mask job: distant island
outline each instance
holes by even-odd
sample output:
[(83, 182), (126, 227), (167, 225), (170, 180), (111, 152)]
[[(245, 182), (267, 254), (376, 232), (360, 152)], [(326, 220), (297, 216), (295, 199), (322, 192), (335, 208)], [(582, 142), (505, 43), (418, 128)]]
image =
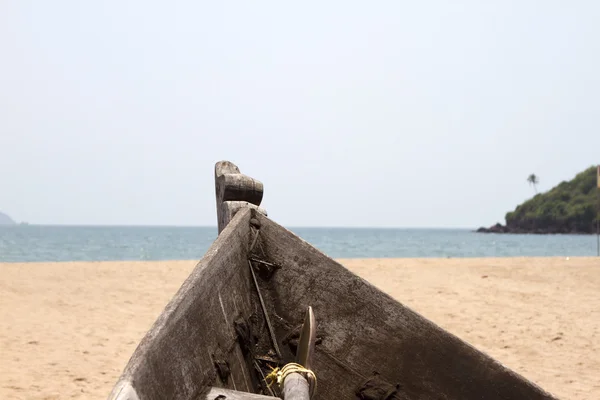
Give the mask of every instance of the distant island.
[[(593, 166), (578, 174), (570, 181), (564, 181), (545, 193), (538, 193), (532, 198), (517, 206), (515, 210), (507, 213), (505, 217), (506, 225), (498, 223), (488, 228), (483, 227), (478, 229), (477, 232), (490, 233), (532, 233), (541, 234), (574, 233), (588, 234), (595, 233), (596, 225), (598, 196), (597, 191), (597, 167)], [(533, 174), (526, 180), (535, 187), (538, 178)]]
[(16, 225), (16, 222), (13, 220), (7, 215), (1, 212), (0, 213), (0, 225)]

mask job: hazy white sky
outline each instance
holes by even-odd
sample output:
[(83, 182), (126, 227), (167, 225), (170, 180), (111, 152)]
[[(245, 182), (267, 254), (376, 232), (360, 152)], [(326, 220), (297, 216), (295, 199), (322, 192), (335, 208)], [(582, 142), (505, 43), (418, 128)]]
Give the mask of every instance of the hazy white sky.
[(288, 226), (478, 227), (504, 220), (504, 214), (534, 193), (525, 180), (530, 173), (538, 174), (544, 191), (600, 160), (600, 1), (354, 1), (304, 2), (260, 1), (41, 1), (3, 0), (0, 6), (0, 209), (18, 220), (47, 224), (127, 224), (216, 225), (213, 173), (214, 163), (225, 158), (265, 184), (264, 206), (273, 220)]

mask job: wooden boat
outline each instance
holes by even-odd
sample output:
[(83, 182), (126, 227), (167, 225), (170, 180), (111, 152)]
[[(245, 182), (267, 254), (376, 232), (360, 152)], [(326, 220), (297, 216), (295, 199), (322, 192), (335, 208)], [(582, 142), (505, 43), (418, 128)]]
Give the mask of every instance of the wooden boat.
[[(263, 194), (263, 183), (242, 174), (234, 164), (224, 161), (216, 164), (215, 171), (219, 236), (212, 245), (137, 347), (109, 397), (113, 400), (191, 399), (265, 399), (284, 396), (287, 400), (309, 398), (316, 385), (313, 399), (329, 400), (340, 399), (389, 400), (393, 399), (520, 400), (554, 399), (552, 395), (379, 290), (268, 217), (260, 205)], [(282, 371), (274, 368), (292, 365), (297, 368), (282, 379)], [(267, 380), (278, 373), (281, 382), (268, 385)]]

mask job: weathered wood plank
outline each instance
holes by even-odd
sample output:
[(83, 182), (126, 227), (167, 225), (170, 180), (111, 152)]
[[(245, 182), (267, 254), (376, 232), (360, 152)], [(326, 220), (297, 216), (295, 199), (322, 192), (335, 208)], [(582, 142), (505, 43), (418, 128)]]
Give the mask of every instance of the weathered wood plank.
[[(354, 399), (359, 389), (392, 393), (398, 384), (397, 399), (428, 399), (545, 400), (554, 398), (537, 386), (403, 305), (362, 279), (270, 219), (257, 215), (260, 225), (260, 248), (265, 250), (264, 259), (281, 266), (269, 281), (261, 280), (261, 289), (270, 313), (275, 314), (275, 330), (280, 338), (289, 336), (292, 327), (301, 325), (306, 307), (311, 306), (318, 317), (317, 337), (322, 340), (317, 345), (312, 369), (318, 378), (318, 399)], [(290, 358), (293, 353), (287, 345), (281, 348)]]
[(241, 174), (239, 168), (234, 164), (228, 161), (221, 161), (215, 164), (215, 182), (218, 228), (219, 234), (238, 211), (244, 208), (251, 208), (259, 210), (262, 214), (266, 215), (266, 211), (259, 207), (263, 196), (263, 184), (259, 181), (248, 176)]
[(213, 385), (252, 393), (257, 383), (237, 341), (235, 321), (240, 318), (246, 321), (254, 311), (251, 295), (252, 290), (247, 258), (250, 233), (250, 210), (244, 210), (238, 213), (213, 244), (142, 340), (129, 361), (114, 392), (125, 386), (122, 399), (136, 400), (132, 393), (141, 400), (166, 399), (196, 399)]

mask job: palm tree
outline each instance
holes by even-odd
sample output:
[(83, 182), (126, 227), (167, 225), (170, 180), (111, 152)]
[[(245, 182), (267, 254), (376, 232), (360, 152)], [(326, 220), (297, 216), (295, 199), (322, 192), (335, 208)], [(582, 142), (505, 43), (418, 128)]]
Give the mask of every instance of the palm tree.
[(537, 195), (537, 190), (536, 186), (539, 182), (539, 178), (534, 174), (530, 174), (527, 179), (528, 183), (534, 188), (534, 191)]

